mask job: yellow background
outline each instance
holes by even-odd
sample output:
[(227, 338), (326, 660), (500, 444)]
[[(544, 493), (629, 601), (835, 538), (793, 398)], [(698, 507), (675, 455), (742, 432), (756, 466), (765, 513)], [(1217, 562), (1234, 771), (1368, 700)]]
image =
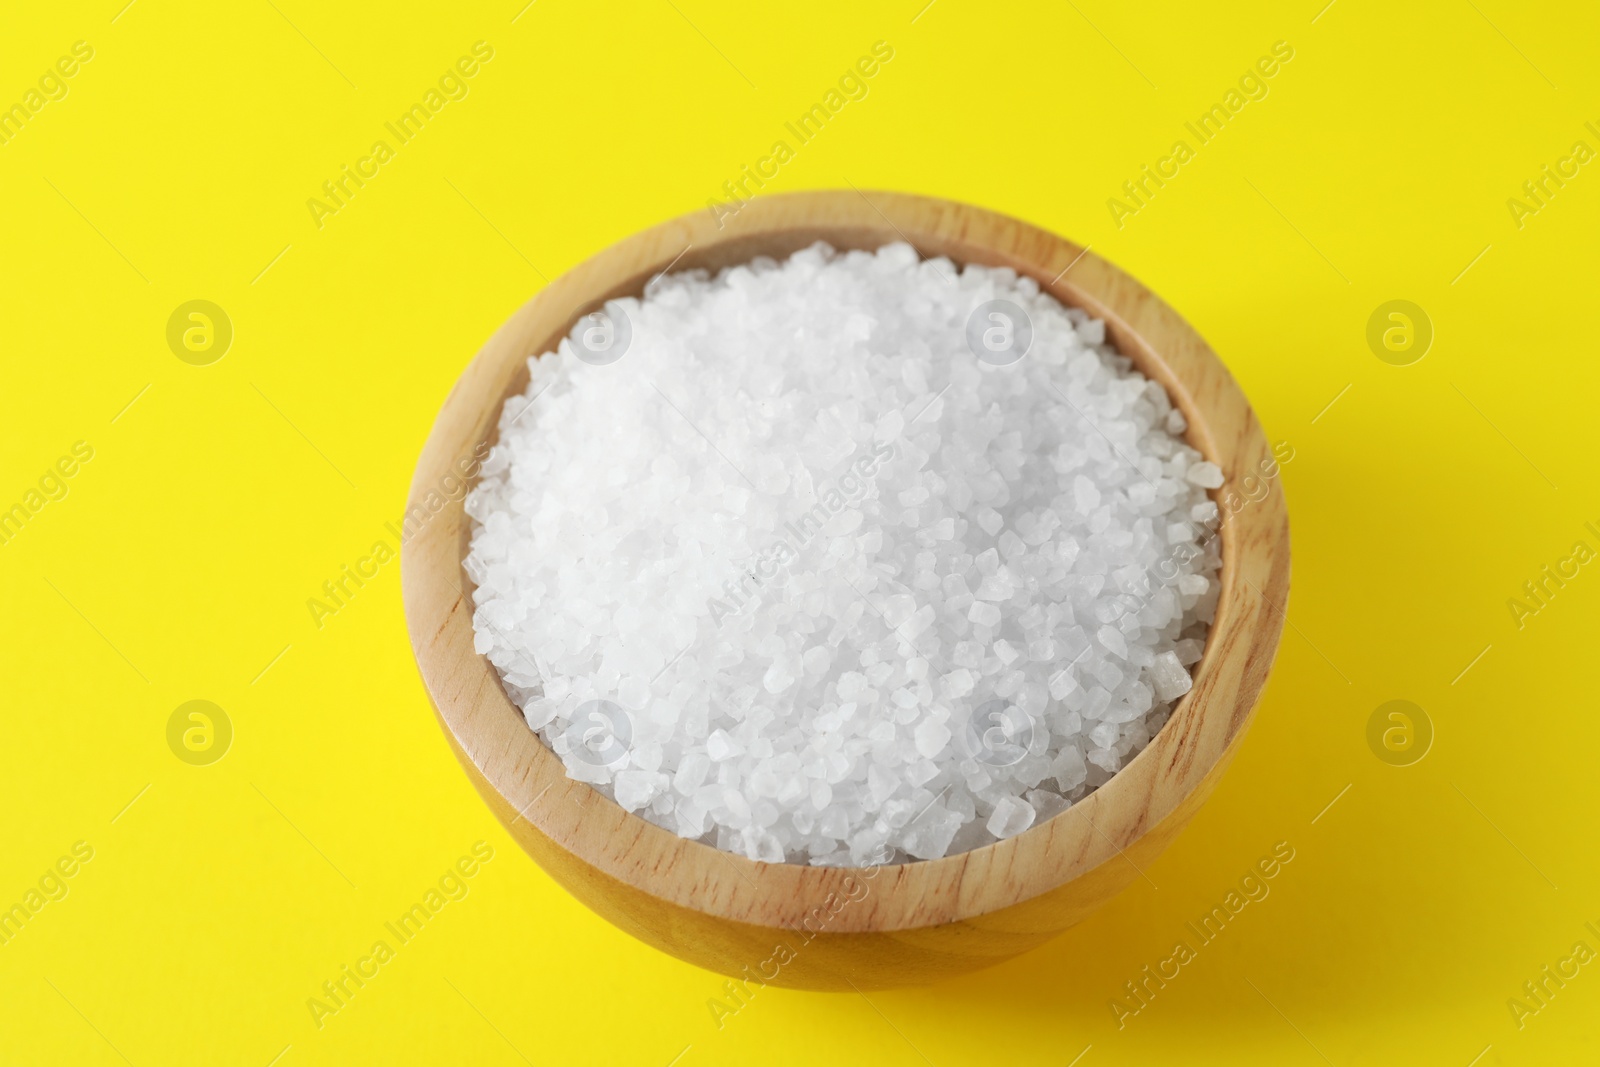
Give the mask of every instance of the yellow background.
[[(1600, 521), (1594, 451), (1594, 328), (1600, 167), (1590, 164), (1519, 230), (1505, 202), (1600, 122), (1593, 5), (1507, 2), (1224, 4), (842, 2), (785, 6), (682, 0), (347, 4), (101, 0), (11, 8), (0, 36), (0, 104), (19, 99), (79, 39), (96, 54), (0, 153), (4, 225), (0, 507), (15, 503), (80, 439), (96, 454), (0, 553), (4, 698), (0, 905), (19, 900), (77, 840), (95, 855), (0, 953), (0, 1062), (21, 1064), (806, 1063), (983, 1064), (1568, 1064), (1596, 1059), (1600, 965), (1589, 964), (1519, 1030), (1505, 1003), (1600, 924), (1594, 650), (1600, 578), (1589, 565), (1519, 631), (1505, 603)], [(549, 278), (639, 228), (704, 206), (880, 39), (895, 56), (768, 188), (856, 187), (942, 195), (1010, 213), (1091, 245), (1156, 289), (1210, 340), (1294, 460), (1283, 468), (1296, 552), (1289, 627), (1257, 721), (1215, 796), (1175, 846), (1113, 903), (1045, 949), (938, 988), (856, 996), (764, 990), (719, 1030), (706, 1006), (723, 981), (632, 941), (569, 898), (502, 834), (445, 746), (412, 663), (394, 562), (318, 630), (305, 602), (399, 517), (415, 457), (450, 386), (484, 339)], [(1182, 975), (1119, 1031), (1107, 1004), (1279, 840), (1297, 857)], [(320, 1030), (305, 1004), (479, 839), (496, 851), (455, 901)], [(495, 58), (320, 231), (305, 204), (479, 39)], [(1115, 227), (1105, 203), (1281, 39), (1295, 57), (1138, 215)], [(1364, 341), (1368, 315), (1391, 298), (1416, 301), (1435, 324), (1432, 351), (1411, 367), (1380, 363)], [(1437, 734), (1420, 763), (1389, 767), (1367, 747), (1367, 717), (1391, 698), (1422, 706)], [(236, 336), (220, 363), (188, 366), (165, 343), (168, 315), (194, 298), (226, 308)], [(191, 698), (225, 708), (236, 734), (220, 763), (190, 767), (167, 748), (167, 718)]]

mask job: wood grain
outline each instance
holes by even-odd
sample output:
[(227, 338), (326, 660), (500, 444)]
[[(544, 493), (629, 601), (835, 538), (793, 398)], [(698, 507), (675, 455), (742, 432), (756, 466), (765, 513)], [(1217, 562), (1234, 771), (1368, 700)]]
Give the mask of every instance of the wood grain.
[[(720, 227), (704, 211), (645, 230), (578, 265), (540, 292), (489, 340), (448, 396), (420, 458), (408, 502), (428, 516), (401, 549), (405, 611), (421, 674), (452, 749), (501, 822), (547, 872), (599, 915), (667, 953), (739, 979), (812, 989), (865, 989), (923, 983), (989, 965), (1040, 944), (1081, 919), (1135, 879), (1187, 823), (1235, 752), (1263, 687), (1280, 637), (1289, 583), (1288, 515), (1269, 444), (1240, 389), (1202, 338), (1154, 294), (1108, 262), (1049, 232), (979, 208), (933, 199), (849, 190), (799, 193), (755, 199)], [(588, 785), (568, 779), (560, 761), (525, 724), (487, 660), (473, 651), (471, 583), (461, 566), (471, 528), (460, 503), (436, 492), (462, 459), (493, 439), (500, 408), (527, 384), (527, 357), (550, 351), (582, 316), (617, 295), (638, 295), (648, 279), (666, 269), (712, 268), (789, 253), (817, 241), (864, 250), (907, 239), (923, 256), (1014, 268), (1065, 302), (1104, 319), (1118, 348), (1165, 388), (1190, 421), (1189, 442), (1222, 468), (1228, 483), (1216, 495), (1256, 496), (1223, 525), (1222, 599), (1193, 688), (1152, 742), (1108, 783), (1067, 811), (1009, 840), (941, 860), (863, 870), (759, 863), (684, 839), (628, 813)]]

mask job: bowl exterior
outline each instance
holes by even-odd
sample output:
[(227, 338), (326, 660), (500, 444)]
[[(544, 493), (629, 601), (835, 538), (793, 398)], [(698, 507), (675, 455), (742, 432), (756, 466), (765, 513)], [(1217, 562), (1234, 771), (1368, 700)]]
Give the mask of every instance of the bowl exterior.
[(1181, 832), (1209, 794), (1226, 763), (1219, 763), (1202, 787), (1189, 795), (1181, 806), (1115, 856), (1035, 898), (981, 916), (928, 926), (886, 931), (836, 929), (835, 918), (878, 893), (895, 893), (895, 867), (862, 870), (853, 885), (820, 895), (794, 927), (729, 919), (668, 900), (612, 876), (581, 858), (522, 818), (452, 738), (452, 747), (472, 782), (501, 823), (543, 870), (599, 916), (652, 947), (735, 981), (730, 995), (745, 998), (764, 985), (838, 993), (919, 986), (989, 967), (1043, 945), (1085, 918), (1132, 884)]

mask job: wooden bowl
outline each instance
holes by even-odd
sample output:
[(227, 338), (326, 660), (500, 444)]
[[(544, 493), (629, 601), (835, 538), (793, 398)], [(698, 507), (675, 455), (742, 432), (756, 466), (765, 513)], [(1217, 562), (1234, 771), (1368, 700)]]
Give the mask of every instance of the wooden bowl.
[[(1280, 640), (1289, 580), (1288, 518), (1272, 451), (1241, 390), (1202, 338), (1160, 299), (1119, 269), (1058, 236), (987, 210), (930, 198), (849, 190), (762, 196), (720, 222), (703, 210), (634, 235), (578, 265), (537, 294), (490, 339), (450, 393), (423, 449), (411, 490), (402, 559), (405, 610), (415, 655), (444, 732), (465, 770), (507, 830), (546, 871), (586, 905), (631, 935), (687, 961), (747, 982), (826, 990), (914, 985), (987, 966), (1031, 949), (1077, 922), (1129, 884), (1191, 819), (1240, 743)], [(494, 437), (503, 402), (527, 386), (526, 358), (553, 350), (581, 317), (611, 298), (640, 294), (648, 279), (668, 269), (718, 268), (763, 256), (783, 257), (820, 239), (840, 249), (869, 249), (908, 240), (923, 256), (1014, 268), (1063, 301), (1104, 320), (1117, 347), (1147, 376), (1161, 383), (1189, 419), (1188, 442), (1224, 470), (1223, 506), (1221, 598), (1194, 686), (1150, 744), (1107, 783), (1066, 811), (1011, 839), (940, 860), (862, 869), (760, 863), (679, 837), (623, 810), (591, 786), (569, 779), (559, 758), (529, 729), (486, 658), (474, 652), (469, 578), (461, 566), (471, 533), (458, 489)]]

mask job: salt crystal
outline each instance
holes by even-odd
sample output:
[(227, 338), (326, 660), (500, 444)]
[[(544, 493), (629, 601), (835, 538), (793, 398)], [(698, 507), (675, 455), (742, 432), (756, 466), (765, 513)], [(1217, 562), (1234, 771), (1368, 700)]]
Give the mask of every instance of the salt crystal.
[(1112, 625), (1102, 625), (1096, 632), (1096, 638), (1104, 648), (1119, 659), (1126, 659), (1128, 655), (1127, 641), (1123, 634)]
[(839, 678), (835, 685), (835, 689), (840, 699), (846, 701), (852, 701), (866, 690), (868, 685), (865, 675), (855, 671), (846, 671)]
[(966, 696), (974, 690), (974, 680), (971, 672), (963, 667), (945, 674), (941, 679), (944, 690), (948, 696), (957, 698)]
[(1174, 651), (1169, 650), (1156, 655), (1148, 672), (1157, 697), (1164, 702), (1174, 700), (1186, 693), (1192, 688), (1192, 678)]
[(931, 719), (926, 719), (919, 723), (914, 732), (915, 743), (918, 753), (929, 760), (941, 754), (952, 735), (952, 731), (942, 723)]
[(628, 811), (634, 811), (645, 805), (656, 793), (659, 787), (657, 782), (664, 777), (652, 772), (636, 770), (625, 770), (616, 775), (615, 796), (618, 804)]
[(685, 753), (680, 762), (673, 778), (673, 787), (676, 792), (687, 795), (691, 794), (701, 786), (711, 766), (711, 758), (707, 752), (695, 750)]
[(902, 847), (912, 856), (918, 859), (937, 859), (947, 854), (953, 838), (965, 821), (961, 814), (933, 804), (916, 817), (902, 837)]
[(991, 575), (984, 578), (978, 590), (975, 594), (979, 600), (996, 602), (1008, 600), (1013, 594), (1013, 588), (1007, 580), (998, 575)]
[(780, 660), (774, 662), (763, 675), (763, 683), (767, 692), (773, 694), (782, 693), (792, 685), (796, 680), (789, 664), (784, 661)]
[(1025, 795), (1036, 814), (1036, 822), (1044, 822), (1070, 807), (1072, 802), (1059, 794), (1045, 789), (1029, 790)]
[(721, 762), (739, 755), (743, 752), (743, 748), (723, 729), (718, 729), (708, 736), (705, 743), (705, 751), (712, 761)]
[(1000, 798), (986, 824), (988, 831), (997, 838), (1002, 839), (1012, 837), (1026, 829), (1033, 824), (1036, 815), (1035, 810), (1029, 803), (1017, 797), (1008, 795)]
[(1209, 489), (1220, 488), (1224, 482), (1223, 474), (1219, 466), (1208, 461), (1199, 461), (1189, 467), (1186, 476), (1191, 483)]
[(1050, 772), (1055, 779), (1063, 793), (1071, 792), (1084, 782), (1087, 776), (1087, 767), (1083, 752), (1076, 746), (1064, 747), (1051, 763)]

